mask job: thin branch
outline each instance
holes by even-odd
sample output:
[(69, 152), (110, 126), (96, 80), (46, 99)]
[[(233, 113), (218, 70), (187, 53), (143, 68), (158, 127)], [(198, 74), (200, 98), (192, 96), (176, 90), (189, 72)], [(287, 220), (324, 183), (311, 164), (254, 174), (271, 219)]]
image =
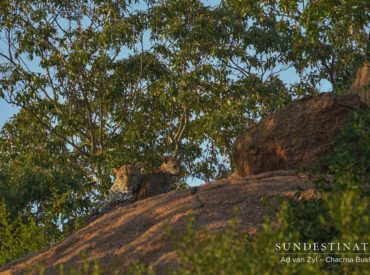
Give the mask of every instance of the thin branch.
[(189, 116), (188, 110), (188, 106), (184, 105), (183, 106), (183, 113), (176, 133), (174, 139), (175, 144), (175, 148), (172, 154), (173, 157), (175, 157), (178, 151), (181, 139), (186, 128), (188, 120), (188, 114)]

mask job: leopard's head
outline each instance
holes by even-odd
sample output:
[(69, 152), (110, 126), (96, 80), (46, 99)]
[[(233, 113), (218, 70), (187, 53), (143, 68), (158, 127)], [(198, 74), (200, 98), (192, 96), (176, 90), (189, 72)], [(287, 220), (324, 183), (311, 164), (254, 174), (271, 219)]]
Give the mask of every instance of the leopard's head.
[(113, 191), (128, 191), (130, 187), (131, 186), (136, 184), (136, 182), (140, 180), (141, 172), (142, 168), (141, 165), (133, 165), (130, 164), (126, 165), (122, 165), (121, 167), (113, 169), (112, 172), (114, 174), (115, 178), (114, 183), (111, 189)]
[(166, 172), (173, 175), (179, 175), (181, 171), (181, 164), (179, 160), (178, 159), (170, 158), (164, 158), (164, 161), (160, 167), (160, 171)]

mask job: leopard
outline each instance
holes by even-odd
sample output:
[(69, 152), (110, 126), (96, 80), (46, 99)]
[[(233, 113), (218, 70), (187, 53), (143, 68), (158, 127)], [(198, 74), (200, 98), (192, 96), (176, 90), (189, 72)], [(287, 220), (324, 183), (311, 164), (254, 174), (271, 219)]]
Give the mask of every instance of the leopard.
[(139, 188), (136, 195), (136, 200), (143, 200), (153, 196), (169, 192), (171, 190), (176, 178), (180, 176), (181, 170), (181, 166), (180, 161), (174, 158), (165, 158), (161, 165), (158, 169), (151, 173), (142, 175)]
[(114, 174), (115, 178), (114, 182), (109, 191), (107, 198), (99, 203), (91, 212), (92, 216), (105, 213), (109, 211), (119, 205), (130, 204), (136, 201), (136, 194), (140, 184), (141, 178), (141, 173), (142, 168), (141, 164), (126, 164), (116, 168), (112, 169), (112, 174)]
[(110, 189), (110, 193), (125, 192), (133, 193), (137, 191), (139, 187), (142, 174), (142, 165), (140, 164), (128, 164), (124, 165), (120, 166), (122, 167), (112, 169), (112, 174), (114, 174), (115, 178), (114, 182), (111, 188)]
[(115, 177), (114, 183), (110, 189), (107, 199), (99, 203), (92, 211), (91, 216), (102, 214), (107, 212), (119, 205), (125, 205), (154, 196), (171, 191), (175, 178), (179, 176), (181, 171), (181, 166), (179, 161), (173, 158), (165, 158), (160, 167), (152, 173), (142, 174), (142, 164), (127, 164), (123, 165), (118, 168), (112, 169), (112, 173)]

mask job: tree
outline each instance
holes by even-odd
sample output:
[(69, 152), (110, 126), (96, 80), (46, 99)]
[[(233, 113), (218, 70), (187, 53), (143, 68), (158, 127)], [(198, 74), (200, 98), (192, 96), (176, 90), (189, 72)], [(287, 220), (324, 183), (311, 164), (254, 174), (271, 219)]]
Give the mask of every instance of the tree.
[[(2, 10), (2, 69), (1, 92), (9, 102), (23, 108), (41, 125), (49, 130), (52, 135), (63, 139), (67, 149), (74, 152), (76, 165), (96, 178), (104, 191), (110, 183), (106, 176), (112, 167), (125, 162), (146, 161), (148, 166), (157, 165), (161, 156), (175, 152), (184, 158), (187, 169), (192, 175), (211, 179), (227, 168), (217, 160), (219, 155), (228, 156), (231, 143), (239, 131), (260, 116), (269, 113), (289, 101), (290, 95), (286, 87), (271, 70), (278, 65), (278, 51), (287, 45), (280, 45), (286, 41), (281, 34), (267, 39), (273, 30), (276, 19), (248, 29), (236, 28), (238, 24), (247, 22), (249, 18), (240, 18), (231, 9), (206, 7), (199, 1), (184, 1), (160, 1), (154, 4), (147, 2), (147, 9), (139, 8), (129, 1), (96, 3), (73, 1), (66, 5), (48, 1), (6, 1)], [(206, 160), (214, 167), (196, 169), (191, 162), (207, 154)], [(53, 122), (46, 124), (45, 119)], [(230, 12), (231, 19), (226, 18)]]
[[(58, 236), (61, 230), (74, 219), (86, 214), (91, 204), (91, 200), (94, 196), (93, 187), (89, 182), (89, 178), (75, 165), (73, 153), (66, 151), (64, 140), (53, 136), (48, 130), (28, 116), (27, 111), (21, 110), (11, 121), (5, 124), (0, 134), (0, 196), (7, 207), (10, 220), (15, 221), (19, 215), (32, 218), (39, 225), (48, 224)], [(51, 123), (46, 121), (43, 123)]]
[(3, 201), (0, 201), (0, 266), (11, 260), (22, 256), (27, 253), (34, 252), (56, 240), (49, 237), (56, 237), (48, 234), (48, 225), (37, 225), (32, 216), (24, 216), (18, 215), (16, 219), (11, 219), (5, 204)]

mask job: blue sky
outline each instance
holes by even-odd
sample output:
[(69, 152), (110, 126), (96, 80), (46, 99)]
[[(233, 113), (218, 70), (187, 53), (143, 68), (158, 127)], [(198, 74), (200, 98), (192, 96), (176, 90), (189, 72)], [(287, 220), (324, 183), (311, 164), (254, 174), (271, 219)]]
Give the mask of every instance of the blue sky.
[(14, 107), (7, 103), (2, 99), (0, 99), (0, 127), (2, 127), (6, 121), (7, 120), (11, 117), (17, 112), (18, 108)]

